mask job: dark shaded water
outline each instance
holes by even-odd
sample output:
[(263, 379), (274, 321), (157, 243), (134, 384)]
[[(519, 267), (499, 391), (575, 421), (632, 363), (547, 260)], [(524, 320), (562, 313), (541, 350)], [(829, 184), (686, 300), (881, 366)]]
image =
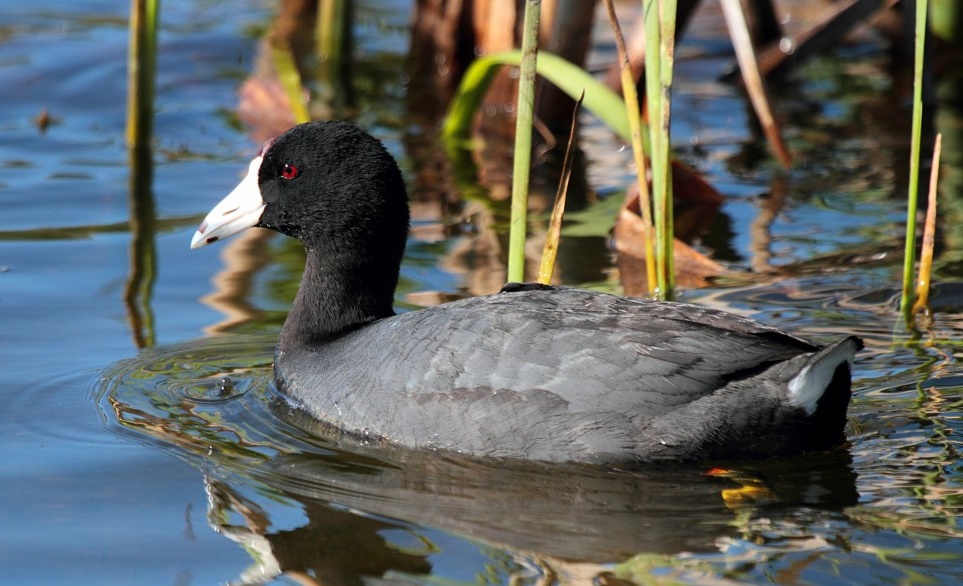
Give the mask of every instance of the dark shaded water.
[[(787, 276), (778, 280), (733, 279), (724, 286), (685, 294), (686, 299), (751, 315), (817, 339), (856, 332), (869, 346), (857, 363), (849, 447), (833, 455), (733, 467), (727, 474), (684, 468), (635, 473), (574, 468), (513, 468), (322, 441), (279, 400), (269, 381), (272, 347), (300, 271), (300, 253), (292, 243), (259, 232), (192, 254), (187, 242), (204, 213), (234, 185), (256, 145), (235, 116), (238, 88), (253, 69), (259, 36), (272, 17), (262, 2), (163, 2), (153, 181), (156, 227), (137, 248), (130, 226), (131, 171), (124, 141), (126, 6), (94, 1), (64, 3), (39, 1), (26, 6), (0, 6), (0, 361), (5, 375), (0, 383), (0, 573), (3, 583), (297, 583), (307, 575), (323, 583), (580, 580), (612, 575), (643, 582), (950, 583), (963, 572), (960, 514), (961, 375), (956, 338), (963, 304), (952, 229), (945, 234), (932, 330), (915, 345), (897, 324), (894, 309), (905, 165), (906, 114), (886, 72), (883, 45), (870, 35), (807, 67), (775, 92), (798, 165), (781, 174), (746, 130), (744, 103), (730, 87), (713, 82), (728, 60), (727, 45), (697, 25), (680, 55), (675, 134), (682, 156), (692, 161), (727, 198), (705, 242), (737, 268), (778, 266)], [(434, 296), (478, 291), (501, 276), (489, 263), (491, 239), (474, 225), (487, 217), (483, 208), (435, 205), (420, 199), (397, 301), (413, 309)], [(371, 3), (358, 7), (357, 77), (362, 123), (380, 135), (413, 175), (409, 149), (428, 140), (403, 124), (408, 3)], [(567, 238), (566, 283), (614, 288), (602, 231)], [(627, 156), (605, 130), (588, 124), (585, 133), (591, 183), (604, 194), (625, 184)], [(44, 132), (32, 121), (45, 109), (54, 121)], [(945, 201), (948, 219), (961, 193), (950, 188)]]

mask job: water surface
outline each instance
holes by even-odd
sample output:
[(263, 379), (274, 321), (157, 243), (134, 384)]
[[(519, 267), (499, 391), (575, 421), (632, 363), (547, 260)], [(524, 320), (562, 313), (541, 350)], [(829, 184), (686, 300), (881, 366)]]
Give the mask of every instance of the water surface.
[[(721, 190), (726, 199), (702, 243), (738, 273), (715, 287), (683, 293), (686, 300), (737, 311), (819, 340), (854, 332), (868, 343), (856, 366), (849, 446), (831, 455), (730, 466), (725, 470), (690, 467), (637, 471), (505, 466), (322, 439), (278, 397), (270, 379), (272, 346), (294, 291), (302, 257), (295, 243), (258, 231), (201, 251), (188, 251), (189, 236), (208, 209), (234, 186), (259, 142), (238, 118), (238, 88), (250, 77), (272, 10), (260, 2), (163, 2), (152, 186), (154, 229), (138, 244), (131, 227), (131, 161), (124, 144), (126, 5), (90, 0), (68, 4), (41, 0), (0, 11), (0, 329), (3, 413), (0, 422), (0, 573), (5, 583), (296, 583), (306, 575), (322, 582), (526, 582), (617, 577), (644, 581), (786, 583), (951, 583), (963, 570), (960, 518), (961, 375), (956, 358), (961, 297), (952, 238), (946, 240), (931, 328), (916, 341), (898, 324), (894, 311), (905, 164), (905, 111), (888, 75), (885, 45), (870, 33), (805, 67), (774, 91), (797, 165), (782, 173), (747, 127), (745, 103), (734, 88), (714, 81), (732, 57), (711, 29), (694, 26), (680, 61), (675, 126), (677, 151)], [(484, 205), (434, 202), (415, 193), (418, 204), (398, 295), (400, 309), (412, 309), (438, 298), (476, 293), (498, 279)], [(404, 123), (408, 2), (362, 3), (356, 12), (358, 120), (385, 140), (414, 185), (426, 132)], [(567, 239), (562, 281), (605, 289), (618, 288), (603, 232)], [(584, 140), (592, 188), (615, 198), (629, 177), (628, 156), (605, 130), (587, 120)], [(779, 272), (766, 279), (744, 273), (760, 266)], [(35, 120), (45, 110), (53, 123), (41, 130)]]

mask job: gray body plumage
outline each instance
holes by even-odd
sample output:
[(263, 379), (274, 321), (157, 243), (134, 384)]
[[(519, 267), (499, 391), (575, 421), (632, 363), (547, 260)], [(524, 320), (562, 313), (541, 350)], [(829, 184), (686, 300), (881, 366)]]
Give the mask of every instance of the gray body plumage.
[[(353, 435), (419, 448), (452, 450), (477, 456), (589, 462), (635, 462), (771, 455), (795, 451), (800, 443), (816, 441), (817, 446), (839, 443), (841, 425), (812, 429), (801, 408), (793, 405), (786, 385), (818, 354), (816, 346), (754, 321), (693, 305), (644, 301), (572, 289), (515, 291), (460, 301), (379, 320), (315, 347), (278, 347), (275, 372), (282, 391), (313, 416)], [(818, 356), (853, 355), (857, 344), (849, 337)], [(833, 400), (848, 402), (848, 361), (839, 364), (846, 383)]]

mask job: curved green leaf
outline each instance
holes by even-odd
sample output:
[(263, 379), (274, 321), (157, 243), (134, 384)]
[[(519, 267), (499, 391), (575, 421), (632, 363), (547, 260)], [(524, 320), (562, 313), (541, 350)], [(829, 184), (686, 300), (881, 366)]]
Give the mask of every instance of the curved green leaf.
[[(626, 108), (621, 97), (580, 67), (557, 56), (546, 52), (538, 52), (537, 73), (558, 87), (576, 101), (584, 90), (583, 106), (597, 116), (604, 123), (626, 141), (631, 140), (631, 135)], [(499, 67), (506, 65), (520, 65), (522, 51), (514, 50), (489, 55), (475, 60), (467, 70), (453, 99), (443, 125), (442, 135), (445, 140), (466, 140), (470, 135), (472, 119)]]

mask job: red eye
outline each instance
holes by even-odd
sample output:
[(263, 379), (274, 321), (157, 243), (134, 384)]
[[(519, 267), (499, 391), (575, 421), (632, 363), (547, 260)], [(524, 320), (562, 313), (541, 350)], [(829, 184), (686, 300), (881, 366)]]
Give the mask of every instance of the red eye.
[(290, 180), (295, 178), (298, 176), (299, 172), (298, 168), (295, 165), (285, 164), (281, 172), (281, 177)]

